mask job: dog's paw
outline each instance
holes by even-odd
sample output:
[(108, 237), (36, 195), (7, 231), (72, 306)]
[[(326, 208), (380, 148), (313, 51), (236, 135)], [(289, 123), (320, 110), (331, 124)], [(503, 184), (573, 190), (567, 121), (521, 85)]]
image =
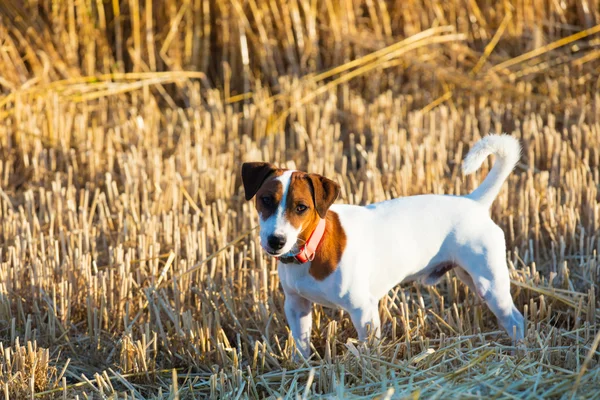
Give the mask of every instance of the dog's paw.
[(306, 364), (308, 360), (309, 360), (311, 355), (310, 352), (303, 352), (298, 349), (294, 349), (294, 350), (293, 354), (289, 357), (290, 362), (296, 365), (302, 365)]
[(526, 344), (524, 339), (522, 339), (515, 342), (513, 344), (513, 350), (511, 351), (511, 355), (514, 356), (519, 357), (523, 357), (527, 354), (528, 350), (528, 348)]

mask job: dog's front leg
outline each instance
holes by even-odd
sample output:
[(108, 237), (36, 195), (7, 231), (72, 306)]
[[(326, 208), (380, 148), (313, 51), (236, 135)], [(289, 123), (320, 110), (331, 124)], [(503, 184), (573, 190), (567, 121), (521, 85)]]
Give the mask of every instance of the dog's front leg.
[(362, 306), (353, 309), (349, 311), (353, 324), (358, 334), (359, 341), (365, 341), (373, 331), (376, 338), (380, 339), (380, 319), (378, 309), (378, 301), (371, 301)]
[(286, 317), (296, 344), (297, 348), (306, 359), (310, 356), (310, 338), (312, 327), (312, 303), (308, 300), (302, 297), (292, 293), (286, 293), (284, 306)]

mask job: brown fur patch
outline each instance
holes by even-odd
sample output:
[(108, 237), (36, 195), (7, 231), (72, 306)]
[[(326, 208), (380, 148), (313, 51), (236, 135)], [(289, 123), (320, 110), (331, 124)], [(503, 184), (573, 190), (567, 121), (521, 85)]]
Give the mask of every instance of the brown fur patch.
[[(302, 172), (294, 172), (291, 176), (286, 202), (286, 217), (293, 226), (301, 229), (298, 238), (298, 244), (302, 245), (308, 240), (319, 222), (320, 218), (315, 201), (315, 195), (310, 175)], [(309, 272), (316, 280), (323, 280), (336, 270), (346, 245), (346, 235), (340, 223), (338, 215), (334, 212), (325, 210), (326, 226), (324, 235), (318, 247), (310, 268)], [(307, 206), (307, 210), (301, 214), (297, 212), (296, 207), (301, 204)]]
[[(279, 204), (283, 197), (283, 185), (279, 180), (275, 179), (283, 174), (285, 170), (279, 169), (273, 172), (271, 176), (264, 182), (256, 194), (255, 205), (256, 203), (256, 208), (263, 220), (268, 218), (276, 211)], [(272, 199), (271, 203), (268, 205), (264, 203), (263, 198), (268, 197)]]
[(326, 215), (327, 224), (323, 238), (317, 249), (314, 260), (312, 261), (309, 272), (316, 280), (322, 281), (335, 271), (340, 261), (346, 246), (347, 238), (344, 230), (340, 223), (339, 216), (334, 212), (330, 210)]
[[(298, 244), (301, 245), (307, 241), (315, 229), (320, 219), (315, 200), (315, 195), (310, 175), (302, 172), (295, 172), (291, 174), (286, 201), (285, 217), (294, 227), (302, 229), (298, 236)], [(324, 235), (318, 247), (310, 268), (309, 272), (316, 280), (323, 280), (336, 270), (346, 245), (346, 235), (341, 225), (337, 213), (323, 209), (326, 213), (326, 226)], [(276, 211), (284, 195), (282, 183), (274, 178), (282, 175), (286, 170), (278, 169), (264, 182), (256, 194), (256, 207), (262, 218), (267, 219)], [(300, 204), (308, 207), (305, 212), (298, 213), (297, 208)], [(268, 206), (263, 201), (263, 197), (269, 197), (273, 200)], [(334, 196), (332, 196), (331, 203), (337, 196), (337, 189)], [(330, 204), (326, 204), (327, 209)]]
[[(285, 217), (293, 227), (302, 229), (298, 237), (300, 242), (306, 241), (318, 223), (319, 219), (314, 201), (311, 187), (308, 181), (306, 173), (298, 172), (294, 172), (291, 176), (287, 195)], [(298, 213), (296, 209), (298, 205), (304, 205), (309, 208), (303, 213)]]
[(250, 200), (258, 191), (264, 182), (274, 173), (281, 170), (272, 164), (263, 162), (247, 162), (242, 164), (241, 173), (242, 182), (244, 187), (245, 195), (246, 200)]

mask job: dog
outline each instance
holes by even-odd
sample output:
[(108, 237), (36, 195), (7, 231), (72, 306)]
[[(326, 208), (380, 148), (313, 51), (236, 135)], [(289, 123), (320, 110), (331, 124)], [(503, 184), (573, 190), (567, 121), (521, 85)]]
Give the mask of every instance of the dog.
[(344, 310), (349, 314), (361, 341), (367, 340), (370, 331), (380, 338), (379, 300), (398, 284), (413, 281), (434, 285), (450, 270), (488, 305), (502, 326), (516, 342), (524, 338), (524, 319), (513, 303), (507, 266), (504, 232), (490, 218), (489, 209), (520, 157), (521, 148), (517, 139), (507, 135), (488, 135), (475, 144), (465, 158), (462, 167), (464, 175), (474, 173), (491, 153), (497, 157), (493, 167), (480, 186), (468, 195), (420, 195), (394, 199), (365, 206), (334, 204), (341, 189), (337, 183), (320, 175), (278, 168), (266, 162), (249, 162), (242, 165), (241, 175), (246, 201), (256, 197), (255, 204), (259, 217), (261, 247), (270, 255), (278, 259), (278, 272), (285, 297), (284, 310), (296, 347), (304, 357), (309, 358), (313, 303)]

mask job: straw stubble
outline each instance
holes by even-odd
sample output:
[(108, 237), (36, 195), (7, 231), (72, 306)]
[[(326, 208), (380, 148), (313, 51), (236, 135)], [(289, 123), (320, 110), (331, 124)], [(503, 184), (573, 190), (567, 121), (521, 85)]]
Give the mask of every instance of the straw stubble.
[[(0, 336), (0, 386), (6, 398), (207, 398), (382, 397), (596, 397), (599, 367), (600, 129), (598, 13), (586, 0), (555, 2), (538, 9), (535, 2), (480, 4), (419, 3), (372, 1), (141, 1), (52, 1), (0, 2)], [(476, 175), (462, 178), (459, 163), (472, 144), (488, 132), (504, 132), (521, 139), (524, 155), (491, 208), (492, 217), (506, 233), (513, 297), (527, 320), (527, 352), (516, 351), (487, 308), (449, 272), (436, 287), (406, 285), (393, 289), (380, 303), (384, 339), (380, 346), (360, 346), (347, 314), (314, 306), (313, 359), (292, 363), (294, 348), (284, 315), (275, 262), (262, 253), (256, 233), (257, 215), (253, 205), (244, 201), (239, 176), (241, 161), (263, 160), (324, 174), (341, 184), (341, 203), (362, 204), (421, 193), (465, 194), (477, 187), (494, 162), (488, 159)]]

